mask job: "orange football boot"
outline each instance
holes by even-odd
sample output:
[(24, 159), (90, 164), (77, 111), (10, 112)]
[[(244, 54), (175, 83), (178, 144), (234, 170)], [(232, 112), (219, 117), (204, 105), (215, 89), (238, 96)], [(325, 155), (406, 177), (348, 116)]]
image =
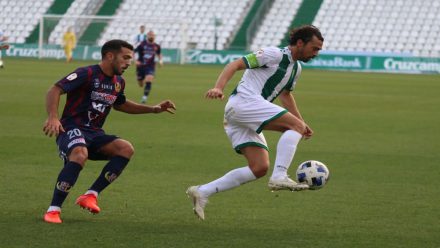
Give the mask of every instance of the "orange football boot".
[(50, 212), (46, 212), (44, 216), (44, 221), (48, 223), (54, 223), (58, 224), (62, 223), (62, 221), (60, 217), (60, 211), (48, 211)]
[(95, 195), (93, 194), (86, 194), (82, 195), (77, 198), (75, 203), (80, 206), (80, 207), (89, 211), (94, 214), (98, 214), (100, 211), (100, 209), (98, 205), (97, 204), (97, 199)]

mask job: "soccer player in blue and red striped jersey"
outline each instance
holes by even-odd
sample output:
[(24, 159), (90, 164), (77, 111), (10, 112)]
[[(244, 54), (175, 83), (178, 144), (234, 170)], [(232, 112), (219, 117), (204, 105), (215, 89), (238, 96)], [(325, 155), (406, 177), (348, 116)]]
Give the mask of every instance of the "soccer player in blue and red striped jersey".
[[(46, 98), (46, 108), (48, 116), (43, 128), (44, 133), (50, 137), (55, 135), (60, 155), (64, 160), (64, 166), (58, 176), (50, 206), (44, 216), (44, 221), (51, 223), (61, 223), (61, 207), (69, 192), (74, 185), (87, 160), (108, 160), (101, 173), (86, 193), (78, 198), (75, 203), (95, 214), (100, 212), (97, 202), (98, 195), (103, 190), (120, 175), (128, 163), (134, 152), (133, 146), (130, 142), (113, 135), (106, 134), (102, 127), (111, 109), (131, 114), (158, 113), (165, 112), (174, 113), (175, 107), (174, 103), (168, 99), (153, 106), (138, 104), (125, 98), (124, 92), (125, 86), (125, 81), (121, 76), (133, 60), (133, 46), (125, 41), (121, 40), (110, 40), (104, 44), (101, 51), (102, 59), (100, 64), (79, 68), (59, 81), (49, 89)], [(67, 98), (62, 116), (58, 118), (58, 108), (61, 95), (67, 93)]]
[(155, 43), (155, 34), (152, 30), (147, 33), (147, 39), (141, 42), (135, 49), (137, 56), (136, 66), (137, 76), (138, 83), (140, 87), (144, 87), (144, 93), (141, 100), (141, 103), (145, 103), (150, 93), (155, 74), (156, 54), (159, 59), (159, 65), (163, 66), (162, 54), (161, 53), (161, 48), (159, 44)]

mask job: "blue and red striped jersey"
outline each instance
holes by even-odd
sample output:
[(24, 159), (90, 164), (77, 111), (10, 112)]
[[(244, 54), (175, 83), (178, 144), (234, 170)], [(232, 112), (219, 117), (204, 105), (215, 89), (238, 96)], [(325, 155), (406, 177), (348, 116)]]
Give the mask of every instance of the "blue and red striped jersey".
[(125, 103), (126, 99), (124, 93), (125, 81), (122, 77), (117, 75), (110, 77), (105, 75), (99, 65), (90, 65), (92, 66), (82, 67), (77, 69), (55, 84), (67, 93), (67, 97), (63, 113), (60, 121), (64, 127), (75, 126), (97, 130), (101, 130), (106, 118), (110, 111), (113, 105), (119, 105)]
[(138, 61), (142, 62), (141, 63), (141, 66), (150, 66), (154, 67), (155, 65), (155, 56), (161, 54), (161, 46), (156, 43), (151, 43), (146, 40), (143, 40), (135, 49), (136, 54), (137, 53), (138, 57)]

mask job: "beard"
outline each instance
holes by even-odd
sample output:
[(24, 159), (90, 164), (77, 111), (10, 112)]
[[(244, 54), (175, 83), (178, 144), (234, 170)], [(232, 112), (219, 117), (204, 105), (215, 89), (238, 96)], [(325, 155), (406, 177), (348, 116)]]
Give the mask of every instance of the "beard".
[(312, 59), (313, 58), (303, 58), (301, 59), (299, 60), (306, 63)]
[(113, 71), (114, 75), (118, 75), (118, 76), (122, 75), (123, 71), (122, 69), (120, 70), (117, 65), (113, 64)]
[(312, 56), (310, 57), (301, 57), (299, 60), (305, 63), (306, 63), (316, 57), (317, 56)]
[(148, 41), (152, 43), (153, 41), (154, 43), (154, 39), (153, 38), (149, 38)]

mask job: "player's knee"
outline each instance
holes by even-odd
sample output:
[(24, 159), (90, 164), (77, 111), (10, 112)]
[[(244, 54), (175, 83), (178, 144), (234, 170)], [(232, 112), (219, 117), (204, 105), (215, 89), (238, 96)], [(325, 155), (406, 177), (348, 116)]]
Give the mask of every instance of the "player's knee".
[(69, 160), (77, 163), (84, 167), (85, 164), (88, 158), (88, 152), (86, 147), (78, 146), (71, 151), (71, 152), (68, 158)]
[(265, 166), (263, 167), (258, 167), (254, 172), (253, 170), (254, 175), (258, 178), (265, 176), (267, 173), (269, 166)]
[(123, 146), (121, 147), (120, 152), (122, 154), (118, 154), (129, 159), (134, 155), (134, 148), (132, 144), (130, 142), (126, 141), (125, 141)]
[(306, 124), (302, 121), (299, 121), (295, 122), (293, 126), (292, 125), (291, 130), (297, 131), (297, 132), (301, 134), (305, 133), (306, 129)]
[(269, 161), (259, 161), (249, 165), (254, 175), (258, 178), (265, 176), (267, 174), (269, 167)]

